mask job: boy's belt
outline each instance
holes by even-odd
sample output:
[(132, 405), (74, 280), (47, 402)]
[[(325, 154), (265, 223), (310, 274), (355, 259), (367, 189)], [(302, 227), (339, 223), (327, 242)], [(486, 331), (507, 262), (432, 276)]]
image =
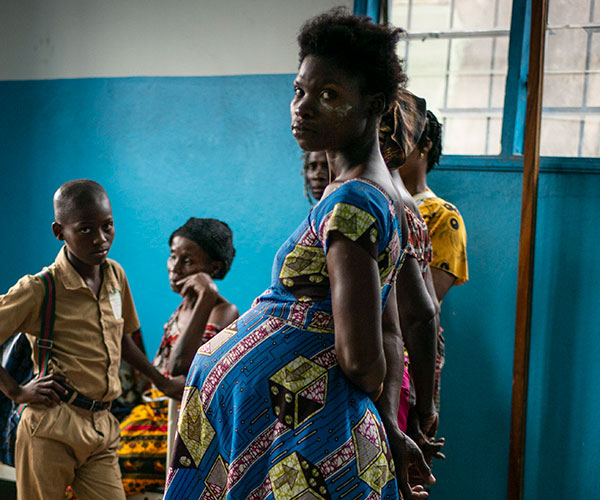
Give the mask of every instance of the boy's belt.
[(91, 399), (79, 393), (73, 389), (67, 386), (64, 386), (68, 393), (61, 396), (61, 400), (67, 403), (80, 408), (91, 411), (97, 411), (110, 409), (112, 402), (107, 402)]

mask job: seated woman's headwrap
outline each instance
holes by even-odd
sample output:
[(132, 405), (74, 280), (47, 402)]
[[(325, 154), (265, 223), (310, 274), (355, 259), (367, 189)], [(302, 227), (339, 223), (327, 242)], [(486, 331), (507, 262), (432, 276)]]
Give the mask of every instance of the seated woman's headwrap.
[(407, 157), (415, 148), (425, 127), (427, 117), (426, 113), (427, 109), (426, 101), (403, 88), (399, 90), (399, 98), (381, 118), (379, 134), (380, 147), (388, 168), (393, 169), (398, 168), (404, 164)]
[(226, 223), (212, 218), (199, 218), (191, 217), (185, 224), (173, 232), (169, 240), (170, 245), (174, 236), (182, 236), (194, 242), (214, 260), (221, 262), (223, 266), (212, 278), (219, 279), (223, 279), (229, 270), (235, 255), (235, 249), (232, 242), (233, 236), (232, 231)]

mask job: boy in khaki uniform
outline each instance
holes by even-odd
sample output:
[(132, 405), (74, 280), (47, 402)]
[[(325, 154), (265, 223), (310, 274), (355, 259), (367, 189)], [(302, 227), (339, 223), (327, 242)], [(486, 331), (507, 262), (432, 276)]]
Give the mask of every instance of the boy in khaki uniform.
[[(119, 264), (106, 258), (114, 237), (112, 210), (106, 191), (98, 184), (89, 180), (69, 181), (58, 189), (54, 197), (55, 221), (51, 227), (57, 239), (66, 243), (48, 269), (55, 280), (56, 309), (49, 374), (21, 386), (0, 366), (0, 390), (18, 404), (28, 403), (18, 428), (15, 454), (18, 498), (22, 500), (62, 500), (66, 486), (71, 484), (79, 500), (116, 500), (125, 498), (117, 456), (119, 437), (119, 423), (109, 411), (111, 402), (121, 393), (118, 370), (122, 358), (149, 377), (160, 390), (171, 397), (180, 398), (185, 378), (166, 379), (156, 370), (134, 343), (130, 335), (140, 327), (125, 273)], [(27, 332), (33, 347), (35, 367), (39, 364), (36, 342), (40, 335), (42, 307), (45, 291), (42, 277), (26, 275), (4, 295), (0, 296), (0, 344), (17, 332)]]

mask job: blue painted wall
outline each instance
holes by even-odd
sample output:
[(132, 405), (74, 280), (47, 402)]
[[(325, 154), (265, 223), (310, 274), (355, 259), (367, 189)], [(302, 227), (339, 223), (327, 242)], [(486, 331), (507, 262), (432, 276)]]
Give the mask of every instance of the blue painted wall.
[(536, 263), (534, 285), (533, 321), (526, 465), (526, 499), (599, 498), (600, 470), (600, 388), (600, 262), (597, 255), (600, 238), (597, 216), (600, 205), (600, 175), (542, 175), (540, 183), (539, 223), (537, 229)]
[[(50, 233), (52, 192), (67, 179), (90, 177), (102, 183), (111, 195), (118, 233), (110, 256), (123, 263), (131, 283), (150, 354), (157, 348), (163, 325), (179, 299), (169, 290), (165, 268), (168, 235), (189, 216), (217, 216), (232, 226), (238, 253), (231, 271), (219, 288), (244, 311), (268, 284), (271, 262), (279, 244), (303, 217), (309, 207), (302, 193), (299, 151), (289, 131), (289, 101), (292, 95), (291, 75), (190, 78), (130, 78), (0, 82), (0, 204), (4, 232), (0, 263), (0, 294), (25, 273), (32, 273), (53, 260), (60, 246)], [(506, 490), (521, 181), (519, 173), (488, 171), (437, 171), (430, 174), (433, 190), (459, 207), (468, 227), (470, 282), (452, 290), (444, 304), (442, 322), (447, 338), (447, 366), (444, 370), (441, 433), (447, 437), (447, 462), (437, 462), (434, 471), (438, 479), (432, 498), (500, 500), (506, 498)], [(600, 205), (600, 175), (541, 174), (540, 188), (526, 487), (526, 500), (594, 497), (599, 459), (600, 439), (594, 424), (600, 417), (598, 378), (600, 303), (598, 259), (594, 258), (598, 240), (594, 217)]]
[[(525, 500), (576, 498), (596, 498), (600, 465), (600, 435), (596, 425), (600, 418), (600, 394), (598, 390), (600, 349), (600, 288), (598, 284), (600, 265), (595, 256), (599, 242), (596, 215), (600, 206), (600, 175), (542, 173), (540, 177), (535, 270), (525, 488)], [(468, 232), (470, 282), (452, 289), (443, 305), (442, 325), (445, 329), (447, 361), (442, 380), (441, 434), (447, 437), (447, 461), (436, 463), (434, 471), (438, 480), (431, 498), (505, 500), (507, 487), (513, 348), (521, 190), (521, 174), (513, 172), (437, 170), (430, 175), (430, 185), (441, 196), (455, 203), (464, 217)]]
[(4, 224), (0, 286), (3, 294), (23, 273), (35, 273), (45, 264), (52, 262), (60, 246), (51, 234), (53, 192), (65, 181), (76, 178), (92, 178), (105, 186), (112, 201), (117, 233), (110, 256), (123, 264), (132, 286), (149, 354), (155, 353), (162, 333), (162, 326), (179, 300), (169, 289), (166, 272), (167, 240), (172, 231), (185, 222), (189, 216), (215, 217), (226, 221), (233, 229), (237, 256), (227, 277), (219, 284), (221, 292), (243, 310), (268, 286), (272, 259), (283, 237), (293, 230), (310, 207), (303, 196), (300, 151), (290, 133), (289, 102), (293, 93), (291, 75), (234, 77), (94, 79), (12, 82), (0, 82), (0, 202)]
[(442, 376), (442, 390), (440, 435), (446, 436), (445, 452), (448, 460), (434, 463), (434, 472), (439, 483), (433, 487), (432, 498), (502, 500), (506, 499), (512, 368), (521, 186), (521, 174), (486, 171), (452, 171), (434, 170), (429, 177), (430, 186), (440, 196), (456, 204), (465, 220), (468, 236), (469, 282), (452, 289), (443, 303), (441, 324), (445, 331), (446, 345), (446, 364)]

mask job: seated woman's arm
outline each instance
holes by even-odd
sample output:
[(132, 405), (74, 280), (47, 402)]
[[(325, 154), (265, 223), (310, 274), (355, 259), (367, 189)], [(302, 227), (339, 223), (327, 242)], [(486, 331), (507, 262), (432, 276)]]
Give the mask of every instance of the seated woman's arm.
[(335, 329), (335, 346), (338, 363), (344, 374), (356, 385), (367, 394), (374, 395), (381, 390), (386, 371), (386, 365), (382, 339), (382, 321), (380, 281), (377, 261), (362, 247), (336, 231), (332, 231), (329, 236), (328, 252), (326, 258), (331, 287), (332, 306)]
[(135, 343), (131, 335), (125, 333), (122, 340), (122, 359), (129, 363), (133, 367), (147, 377), (157, 388), (168, 396), (175, 399), (181, 399), (183, 393), (185, 378), (181, 377), (170, 379), (162, 375), (150, 362), (146, 356), (138, 347)]
[(218, 331), (225, 327), (235, 320), (239, 315), (237, 307), (227, 301), (219, 295), (218, 290), (211, 277), (205, 273), (197, 273), (186, 277), (181, 293), (185, 300), (192, 301), (193, 305), (190, 319), (174, 346), (168, 361), (169, 372), (172, 376), (187, 375), (191, 363), (199, 347), (202, 343), (207, 324), (215, 325)]

